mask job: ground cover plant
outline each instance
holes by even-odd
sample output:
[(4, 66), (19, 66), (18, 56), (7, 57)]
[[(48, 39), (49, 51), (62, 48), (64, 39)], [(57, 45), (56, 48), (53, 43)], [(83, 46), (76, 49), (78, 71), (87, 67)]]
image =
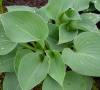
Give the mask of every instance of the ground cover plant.
[(3, 7), (2, 0), (0, 0), (0, 8), (1, 6), (0, 13), (0, 68), (0, 73), (4, 73), (3, 88), (3, 90), (30, 90), (40, 84), (42, 90), (99, 90), (99, 89), (95, 87), (95, 81), (93, 77), (100, 77), (100, 33), (99, 29), (97, 25), (100, 20), (100, 15), (93, 12), (97, 11), (100, 12), (100, 1), (98, 0), (72, 0), (74, 1), (68, 0), (48, 0), (48, 3), (43, 7), (39, 8), (24, 6), (7, 6), (5, 10)]

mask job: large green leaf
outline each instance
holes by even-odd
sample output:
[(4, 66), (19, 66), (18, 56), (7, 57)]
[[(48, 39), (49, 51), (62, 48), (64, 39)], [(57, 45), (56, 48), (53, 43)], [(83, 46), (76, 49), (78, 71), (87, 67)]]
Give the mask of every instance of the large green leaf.
[(62, 7), (63, 7), (63, 2), (64, 4), (65, 0), (48, 0), (48, 3), (45, 8), (47, 10), (45, 10), (48, 16), (49, 17), (55, 19), (59, 13)]
[(48, 17), (53, 18), (53, 19), (57, 18), (59, 14), (63, 13), (65, 11), (69, 8), (73, 8), (78, 11), (80, 11), (88, 8), (89, 6), (89, 1), (91, 0), (76, 0), (78, 1), (74, 0), (73, 1), (69, 0), (48, 0), (48, 4), (44, 7), (45, 9), (46, 14), (47, 12)]
[[(59, 27), (59, 42), (57, 43), (62, 44), (62, 43), (66, 43), (72, 41), (75, 37), (77, 35), (77, 31), (73, 31), (73, 30), (71, 31), (70, 28), (67, 28), (67, 25), (65, 24), (60, 25), (60, 27)], [(68, 30), (69, 29), (69, 30)]]
[(60, 86), (54, 79), (49, 76), (44, 80), (42, 90), (73, 90), (74, 87), (74, 90), (91, 90), (93, 82), (92, 78), (84, 76), (81, 75), (71, 71), (70, 71), (66, 73), (66, 76), (63, 83), (63, 87)]
[(47, 76), (47, 77), (44, 81), (43, 83), (42, 90), (63, 90), (63, 89), (54, 79), (49, 76)]
[(14, 73), (6, 73), (5, 76), (3, 83), (3, 90), (23, 90), (21, 89), (16, 76)]
[(89, 1), (91, 0), (71, 0), (73, 1), (69, 0), (64, 0), (63, 2), (63, 6), (61, 10), (62, 11), (64, 11), (68, 9), (68, 8), (72, 8), (78, 11), (82, 11), (83, 10), (88, 9), (89, 5)]
[(15, 59), (14, 62), (14, 68), (17, 75), (18, 71), (18, 70), (20, 62), (22, 58), (23, 57), (25, 57), (23, 56), (29, 53), (33, 51), (30, 51), (32, 50), (19, 48), (17, 52), (16, 53)]
[(64, 90), (74, 90), (72, 89), (77, 90), (91, 90), (93, 82), (93, 80), (89, 77), (83, 76), (79, 74), (75, 73), (71, 71), (70, 71), (66, 73), (66, 76), (64, 82)]
[(61, 56), (58, 52), (47, 51), (47, 54), (49, 58), (50, 62), (50, 64), (49, 75), (55, 80), (62, 86), (63, 86), (63, 83), (65, 75), (65, 66), (63, 60)]
[(87, 20), (91, 21), (95, 24), (99, 22), (100, 20), (100, 15), (99, 14), (89, 13), (85, 13), (81, 15), (81, 17), (83, 20)]
[(13, 11), (15, 12), (11, 12), (5, 13), (6, 14), (2, 15), (1, 20), (3, 24), (5, 32), (6, 32), (6, 34), (12, 41), (17, 42), (25, 42), (34, 41), (41, 40), (45, 40), (48, 35), (48, 27), (44, 20), (38, 15), (35, 13), (33, 13), (29, 11)]
[(64, 3), (63, 6), (62, 10), (67, 10), (67, 8), (73, 8), (78, 11), (81, 11), (88, 8), (89, 6), (89, 1), (91, 0), (64, 0), (63, 3)]
[(0, 55), (4, 55), (9, 53), (10, 52), (15, 48), (17, 44), (13, 42), (6, 36), (2, 25), (0, 21)]
[(0, 72), (14, 72), (14, 68), (13, 64), (15, 56), (15, 51), (12, 52), (6, 55), (0, 55)]
[(48, 22), (50, 19), (51, 18), (52, 18), (47, 11), (45, 7), (40, 7), (42, 8), (35, 8), (36, 13), (42, 17), (44, 18), (44, 19), (48, 24)]
[(63, 54), (63, 56), (62, 54), (65, 64), (66, 64), (71, 67), (72, 70), (81, 74), (91, 76), (100, 76), (100, 71), (99, 73), (100, 69), (100, 33), (85, 32), (76, 37), (76, 39), (74, 41), (74, 45), (75, 51), (72, 50), (68, 48), (64, 49)]
[(40, 58), (38, 53), (30, 53), (26, 55), (22, 58), (22, 59), (19, 66), (18, 75), (18, 79), (21, 86), (23, 90), (29, 90), (36, 86), (36, 85), (40, 83), (44, 80), (47, 75), (49, 68), (48, 58), (46, 57), (45, 56), (43, 61), (42, 62), (41, 58)]
[(13, 6), (7, 6), (7, 8), (8, 12), (19, 11), (28, 11), (35, 12), (34, 8), (27, 6), (20, 6), (16, 5), (18, 6), (15, 5)]

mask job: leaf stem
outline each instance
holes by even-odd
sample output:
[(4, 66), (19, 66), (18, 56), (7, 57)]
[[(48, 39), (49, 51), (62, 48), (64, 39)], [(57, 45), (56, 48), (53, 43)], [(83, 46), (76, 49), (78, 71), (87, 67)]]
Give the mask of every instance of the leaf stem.
[(0, 0), (0, 12), (2, 15), (3, 11), (3, 5), (2, 4), (3, 0)]
[(36, 49), (36, 46), (34, 42), (31, 42), (31, 43)]
[(19, 44), (24, 47), (25, 47), (34, 51), (36, 51), (36, 49), (26, 43), (22, 44)]

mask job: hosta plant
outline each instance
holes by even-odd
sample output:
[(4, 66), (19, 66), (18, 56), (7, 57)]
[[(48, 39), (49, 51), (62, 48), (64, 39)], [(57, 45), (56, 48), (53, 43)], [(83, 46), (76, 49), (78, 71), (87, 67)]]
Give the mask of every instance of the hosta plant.
[[(100, 15), (95, 13), (90, 12), (94, 10), (96, 10), (100, 11), (100, 1), (98, 0), (49, 0), (47, 5), (41, 8), (34, 8), (26, 6), (8, 6), (7, 9), (6, 13), (1, 12), (0, 17), (0, 73), (4, 73), (5, 77), (3, 83), (3, 90), (31, 90), (35, 87), (40, 84), (42, 85), (42, 90), (92, 90), (93, 84), (94, 81), (92, 77), (100, 77), (100, 32), (97, 26), (96, 25), (100, 20)], [(91, 3), (95, 5), (91, 7)]]

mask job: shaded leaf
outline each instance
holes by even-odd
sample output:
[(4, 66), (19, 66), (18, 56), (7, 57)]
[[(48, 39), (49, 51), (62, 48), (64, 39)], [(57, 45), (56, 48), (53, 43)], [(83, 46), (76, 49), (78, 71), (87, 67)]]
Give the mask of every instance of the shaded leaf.
[(100, 0), (91, 0), (94, 2), (96, 9), (98, 9), (100, 12)]
[(14, 68), (17, 75), (18, 71), (18, 70), (20, 62), (22, 58), (23, 57), (27, 54), (33, 51), (30, 51), (32, 50), (19, 48), (17, 52), (16, 53), (15, 59), (14, 62)]
[(14, 66), (13, 65), (15, 57), (15, 51), (12, 52), (6, 55), (0, 55), (0, 72), (14, 72)]
[(74, 72), (70, 71), (66, 73), (66, 76), (64, 82), (64, 90), (74, 90), (72, 89), (77, 90), (91, 90), (93, 82), (93, 80), (89, 77), (83, 76)]
[(50, 49), (54, 50), (61, 51), (66, 47), (68, 46), (66, 44), (62, 44), (58, 45), (59, 37), (59, 32), (58, 27), (53, 24), (49, 24), (49, 32), (50, 32), (48, 37), (46, 41), (47, 41), (48, 44)]
[(19, 85), (16, 75), (13, 73), (6, 73), (3, 83), (3, 90), (22, 90)]

